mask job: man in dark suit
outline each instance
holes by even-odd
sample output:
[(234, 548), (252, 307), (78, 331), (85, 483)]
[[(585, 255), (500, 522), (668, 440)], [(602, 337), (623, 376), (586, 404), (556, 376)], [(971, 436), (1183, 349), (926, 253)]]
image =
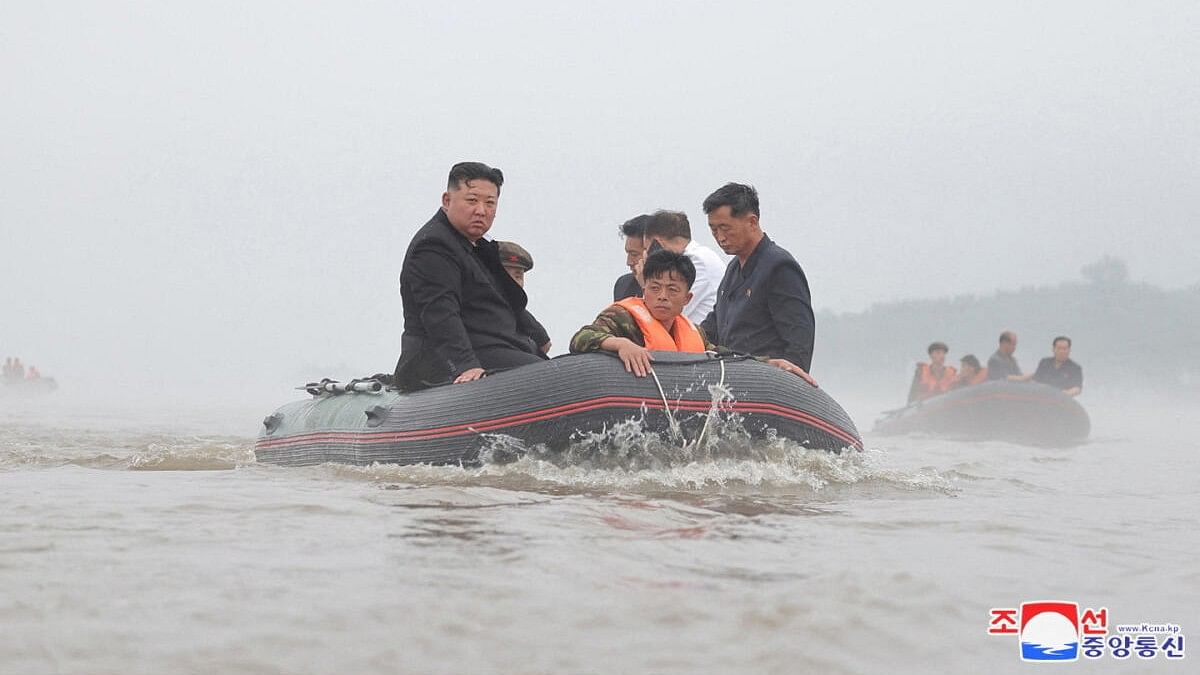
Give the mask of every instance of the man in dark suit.
[(1072, 342), (1068, 336), (1058, 336), (1052, 341), (1053, 356), (1042, 359), (1039, 363), (1035, 373), (1029, 377), (1035, 381), (1060, 389), (1069, 396), (1077, 396), (1082, 392), (1083, 377), (1081, 367), (1070, 358)]
[(624, 248), (630, 272), (625, 274), (618, 278), (614, 285), (613, 296), (614, 302), (629, 297), (641, 297), (642, 291), (636, 273), (638, 265), (644, 256), (643, 237), (646, 223), (651, 217), (647, 214), (642, 214), (627, 221), (621, 225), (620, 231), (624, 239)]
[(395, 382), (404, 390), (414, 390), (448, 382), (463, 383), (483, 378), (487, 371), (535, 363), (545, 358), (531, 339), (526, 294), (503, 268), (497, 244), (484, 238), (494, 222), (503, 178), (502, 171), (477, 162), (462, 162), (452, 167), (440, 210), (415, 234), (406, 252), (399, 280), (404, 318), (401, 352), (395, 371)]
[(792, 255), (769, 238), (759, 224), (759, 202), (756, 190), (750, 185), (727, 183), (702, 202), (713, 237), (726, 254), (736, 256), (729, 263), (718, 290), (715, 308), (702, 323), (702, 327), (712, 342), (742, 353), (767, 356), (772, 364), (798, 375), (815, 384), (809, 376), (815, 337), (815, 322), (807, 279), (802, 269)]

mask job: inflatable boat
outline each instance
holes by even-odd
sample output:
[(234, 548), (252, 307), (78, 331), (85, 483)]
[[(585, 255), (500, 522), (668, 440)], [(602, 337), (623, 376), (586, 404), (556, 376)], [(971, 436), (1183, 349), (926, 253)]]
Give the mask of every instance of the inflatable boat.
[(38, 397), (53, 392), (58, 388), (55, 379), (51, 377), (43, 377), (36, 379), (0, 380), (0, 397), (19, 398), (29, 398)]
[(999, 440), (1032, 445), (1070, 445), (1085, 442), (1090, 432), (1090, 418), (1077, 400), (1052, 387), (1032, 382), (1013, 382), (998, 380), (954, 390), (885, 414), (876, 424), (873, 432), (883, 435), (921, 433), (966, 440)]
[(845, 410), (825, 392), (784, 371), (747, 357), (654, 352), (654, 374), (643, 378), (632, 376), (615, 356), (604, 353), (569, 355), (493, 374), (478, 381), (408, 393), (390, 390), (377, 380), (315, 383), (305, 386), (312, 398), (285, 405), (265, 419), (254, 448), (259, 462), (287, 465), (308, 465), (329, 462), (363, 465), (375, 463), (475, 464), (482, 450), (501, 435), (516, 439), (526, 448), (541, 445), (550, 450), (561, 450), (582, 434), (602, 433), (619, 423), (636, 420), (645, 428), (681, 444), (699, 443), (713, 430), (713, 416), (734, 416), (752, 438), (783, 437), (813, 448), (832, 451), (863, 448), (860, 435)]

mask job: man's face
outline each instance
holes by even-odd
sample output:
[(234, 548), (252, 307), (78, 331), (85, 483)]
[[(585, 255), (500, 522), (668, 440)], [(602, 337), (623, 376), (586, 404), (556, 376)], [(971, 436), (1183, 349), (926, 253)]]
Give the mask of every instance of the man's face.
[(754, 246), (758, 243), (755, 236), (758, 231), (758, 215), (750, 213), (736, 217), (732, 215), (730, 206), (721, 206), (708, 214), (709, 227), (713, 237), (726, 254), (738, 256), (747, 256), (753, 252)]
[(1000, 351), (1006, 355), (1011, 355), (1015, 352), (1017, 345), (1017, 338), (1014, 334), (1009, 342), (1002, 342), (1000, 345)]
[(642, 259), (644, 250), (642, 237), (625, 237), (624, 249), (626, 253), (627, 259), (626, 263), (630, 270), (636, 274), (636, 269)]
[(693, 297), (686, 280), (673, 269), (646, 280), (643, 296), (645, 304), (654, 318), (662, 323), (669, 325), (680, 315), (684, 307)]
[(525, 271), (523, 268), (510, 266), (505, 265), (504, 268), (508, 274), (517, 284), (523, 288)]
[(960, 362), (960, 373), (965, 377), (972, 377), (976, 375), (979, 371), (979, 369), (973, 365), (965, 362)]
[(489, 231), (496, 215), (499, 191), (498, 187), (492, 182), (480, 178), (469, 181), (461, 182), (457, 189), (448, 191), (443, 194), (442, 205), (452, 226), (461, 234), (473, 243)]
[(931, 360), (934, 365), (940, 366), (944, 365), (945, 358), (947, 353), (945, 350), (937, 349), (930, 351), (929, 353)]
[(1063, 362), (1069, 358), (1071, 348), (1069, 343), (1065, 340), (1059, 340), (1053, 343), (1053, 352), (1055, 360), (1059, 362)]

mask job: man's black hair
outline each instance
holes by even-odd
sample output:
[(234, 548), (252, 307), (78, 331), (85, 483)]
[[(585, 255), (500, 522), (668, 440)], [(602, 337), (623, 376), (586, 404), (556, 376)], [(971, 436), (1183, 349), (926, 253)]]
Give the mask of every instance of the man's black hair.
[(731, 182), (726, 184), (709, 195), (703, 202), (703, 209), (706, 214), (710, 214), (723, 206), (729, 206), (733, 217), (740, 217), (750, 213), (761, 216), (759, 206), (758, 194), (753, 186)]
[(1000, 334), (999, 339), (999, 344), (1007, 344), (1012, 342), (1014, 335), (1011, 331), (1006, 330)]
[(967, 354), (960, 359), (961, 364), (965, 366), (970, 366), (977, 370), (981, 369), (981, 364), (976, 356), (972, 354)]
[(689, 222), (686, 214), (678, 211), (659, 210), (652, 215), (645, 225), (644, 236), (648, 238), (659, 237), (666, 239), (683, 238), (691, 241), (691, 231)]
[(504, 178), (501, 170), (479, 162), (459, 162), (452, 167), (449, 174), (447, 186), (447, 191), (456, 191), (469, 181), (478, 180), (485, 180), (496, 185), (498, 193), (503, 184)]
[(639, 239), (643, 237), (647, 221), (652, 217), (647, 214), (642, 214), (624, 222), (619, 229), (623, 237), (634, 237)]
[(685, 255), (663, 249), (649, 255), (643, 265), (643, 279), (647, 281), (669, 272), (674, 271), (686, 281), (689, 291), (695, 280), (696, 272), (693, 262)]
[(1072, 342), (1070, 338), (1066, 336), (1061, 336), (1061, 335), (1054, 338), (1052, 342), (1052, 347), (1054, 347), (1059, 340), (1066, 341), (1069, 348), (1072, 346)]
[(931, 355), (933, 351), (938, 350), (948, 352), (949, 350), (948, 346), (943, 342), (939, 341), (935, 341), (928, 346), (927, 350), (927, 354)]

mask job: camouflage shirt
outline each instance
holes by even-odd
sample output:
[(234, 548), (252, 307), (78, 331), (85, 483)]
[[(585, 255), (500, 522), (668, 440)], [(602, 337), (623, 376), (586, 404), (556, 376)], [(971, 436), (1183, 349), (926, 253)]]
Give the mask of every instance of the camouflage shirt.
[[(571, 353), (582, 353), (602, 350), (600, 344), (606, 339), (612, 337), (626, 338), (641, 346), (645, 347), (645, 340), (642, 332), (633, 316), (624, 308), (615, 304), (609, 306), (599, 314), (593, 323), (583, 327), (572, 337), (569, 348)], [(708, 341), (703, 330), (697, 326), (698, 330), (707, 350), (714, 351), (718, 349)]]

